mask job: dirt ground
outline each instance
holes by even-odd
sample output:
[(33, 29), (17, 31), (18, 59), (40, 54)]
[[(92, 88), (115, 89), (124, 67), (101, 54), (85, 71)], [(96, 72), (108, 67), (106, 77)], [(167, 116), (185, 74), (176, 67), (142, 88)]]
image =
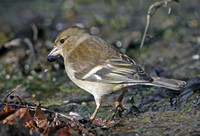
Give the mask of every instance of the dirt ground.
[[(128, 0), (124, 1), (116, 0), (105, 0), (101, 1), (95, 0), (62, 0), (58, 1), (54, 0), (44, 1), (37, 0), (31, 1), (22, 0), (18, 1), (10, 0), (2, 0), (0, 6), (0, 106), (0, 110), (4, 109), (5, 104), (1, 105), (8, 93), (19, 85), (22, 85), (11, 94), (19, 96), (29, 103), (41, 103), (44, 107), (63, 114), (67, 115), (71, 112), (75, 112), (87, 119), (94, 110), (95, 104), (93, 96), (82, 90), (69, 80), (65, 72), (62, 57), (52, 64), (47, 61), (47, 56), (53, 47), (55, 38), (61, 30), (73, 25), (77, 25), (85, 28), (92, 34), (100, 37), (106, 40), (123, 52), (135, 60), (144, 30), (146, 21), (146, 16), (149, 6), (157, 0)], [(187, 81), (187, 85), (180, 91), (175, 91), (163, 88), (147, 86), (136, 86), (128, 91), (124, 98), (123, 103), (128, 109), (112, 118), (115, 100), (119, 97), (120, 92), (107, 96), (97, 116), (98, 119), (114, 120), (119, 122), (109, 127), (94, 127), (90, 123), (92, 131), (82, 131), (78, 134), (109, 135), (149, 135), (147, 136), (162, 135), (168, 136), (175, 135), (190, 135), (195, 136), (200, 135), (200, 108), (199, 110), (200, 102), (200, 37), (200, 1), (194, 1), (180, 0), (179, 3), (173, 2), (165, 6), (158, 9), (152, 17), (145, 42), (140, 54), (139, 63), (150, 75), (179, 79)], [(31, 134), (25, 129), (6, 124), (0, 123), (0, 135), (12, 135)], [(10, 99), (6, 100), (10, 103), (16, 102)], [(35, 132), (34, 135), (40, 134)]]

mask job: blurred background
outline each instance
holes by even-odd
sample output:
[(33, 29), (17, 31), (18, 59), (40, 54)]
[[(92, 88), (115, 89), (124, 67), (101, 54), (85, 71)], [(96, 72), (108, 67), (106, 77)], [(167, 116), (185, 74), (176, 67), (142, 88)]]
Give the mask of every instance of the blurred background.
[[(106, 40), (123, 52), (124, 52), (132, 58), (136, 59), (137, 54), (145, 26), (146, 22), (146, 16), (149, 6), (158, 0), (101, 0), (47, 0), (43, 1), (39, 0), (30, 1), (26, 0), (1, 0), (0, 3), (0, 100), (4, 99), (7, 93), (18, 85), (22, 85), (16, 92), (27, 100), (35, 103), (42, 102), (44, 106), (53, 106), (58, 105), (65, 108), (65, 112), (72, 111), (77, 111), (86, 117), (88, 112), (95, 107), (92, 96), (80, 89), (70, 81), (65, 73), (62, 58), (60, 58), (55, 62), (51, 63), (47, 62), (47, 56), (53, 47), (56, 36), (64, 29), (70, 26), (75, 25), (85, 28), (92, 34), (100, 37)], [(139, 59), (139, 63), (149, 74), (185, 80), (192, 80), (200, 77), (200, 12), (200, 1), (195, 1), (181, 0), (179, 3), (173, 2), (166, 6), (158, 9), (152, 18), (145, 42)], [(136, 88), (134, 91), (129, 91), (125, 103), (130, 106), (133, 103), (137, 105), (141, 102), (141, 98), (148, 98), (159, 88), (153, 87), (143, 87), (143, 92)], [(100, 111), (100, 115), (104, 117), (105, 108), (112, 110), (112, 103), (106, 99), (107, 103)], [(82, 98), (84, 100), (69, 106), (70, 101)], [(199, 100), (198, 93), (191, 99)], [(111, 99), (116, 99), (115, 94)]]

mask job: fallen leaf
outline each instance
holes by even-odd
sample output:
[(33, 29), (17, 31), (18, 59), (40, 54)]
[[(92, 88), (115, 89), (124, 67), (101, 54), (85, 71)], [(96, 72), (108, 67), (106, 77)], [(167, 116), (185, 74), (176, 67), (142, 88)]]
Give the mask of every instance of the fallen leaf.
[(33, 119), (30, 114), (28, 110), (28, 107), (26, 111), (27, 112), (25, 112), (23, 117), (21, 119), (25, 127), (25, 128), (34, 129), (35, 127)]
[(15, 112), (16, 110), (12, 108), (7, 105), (6, 105), (2, 111), (0, 111), (0, 120), (1, 120), (5, 118), (9, 115)]
[(9, 115), (5, 120), (4, 118), (3, 123), (7, 123), (11, 125), (16, 125), (16, 119), (19, 117), (21, 120), (28, 109), (26, 108), (20, 108), (20, 109), (15, 112), (16, 113)]
[(52, 132), (54, 132), (58, 130), (63, 127), (64, 127), (65, 124), (61, 122), (58, 118), (58, 114), (56, 112), (56, 115), (50, 125), (44, 130), (43, 134), (48, 134)]
[(59, 129), (55, 134), (55, 136), (70, 136), (71, 134), (69, 132), (67, 127), (66, 127)]
[(54, 127), (57, 126), (62, 125), (62, 124), (58, 118), (58, 114), (56, 112), (56, 115), (53, 120), (51, 124), (53, 128)]
[(39, 103), (36, 108), (34, 116), (34, 120), (39, 128), (41, 128), (45, 129), (47, 125), (48, 121), (48, 120), (46, 116), (42, 110), (41, 109), (41, 104)]

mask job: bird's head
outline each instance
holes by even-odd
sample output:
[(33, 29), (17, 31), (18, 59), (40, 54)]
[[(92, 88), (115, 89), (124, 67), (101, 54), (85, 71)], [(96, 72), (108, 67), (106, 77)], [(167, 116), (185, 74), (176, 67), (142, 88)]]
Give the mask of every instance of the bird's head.
[(74, 49), (77, 44), (77, 43), (81, 37), (85, 37), (82, 35), (86, 34), (86, 35), (88, 34), (85, 30), (81, 28), (76, 26), (71, 26), (73, 27), (70, 27), (61, 32), (57, 37), (55, 41), (55, 43), (54, 47), (50, 53), (49, 53), (48, 57), (48, 61), (51, 62), (55, 61), (58, 58), (56, 57), (61, 55), (64, 59), (64, 56), (66, 56)]

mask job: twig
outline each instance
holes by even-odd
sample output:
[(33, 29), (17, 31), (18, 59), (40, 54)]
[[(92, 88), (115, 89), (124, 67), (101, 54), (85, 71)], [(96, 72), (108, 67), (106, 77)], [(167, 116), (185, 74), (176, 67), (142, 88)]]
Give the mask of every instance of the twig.
[(163, 7), (165, 6), (169, 3), (174, 1), (175, 2), (179, 2), (179, 0), (162, 0), (164, 1), (156, 2), (151, 5), (150, 6), (148, 10), (146, 20), (146, 24), (144, 32), (140, 46), (140, 47), (137, 54), (136, 62), (138, 62), (141, 50), (143, 46), (145, 38), (146, 38), (146, 36), (149, 26), (150, 21), (152, 16), (153, 16), (157, 9), (161, 8), (159, 7)]
[(30, 39), (26, 38), (18, 38), (11, 40), (11, 41), (4, 44), (4, 48), (5, 46), (6, 48), (14, 46), (15, 47), (20, 46), (23, 41), (26, 45), (27, 45), (30, 50), (31, 51), (34, 62), (36, 61), (36, 54), (32, 43)]
[(32, 25), (31, 23), (31, 27), (33, 31), (33, 41), (37, 41), (38, 39), (38, 30), (37, 26), (33, 23)]
[(73, 117), (68, 116), (61, 113), (56, 112), (57, 114), (61, 116), (70, 120), (73, 120)]
[(91, 97), (80, 99), (73, 99), (66, 102), (65, 104), (76, 103), (77, 104), (81, 104), (83, 102), (89, 102), (94, 100), (94, 97), (93, 96), (89, 96)]
[[(30, 111), (35, 111), (36, 107), (37, 106), (24, 105), (13, 103), (6, 103), (7, 104), (10, 106), (16, 106), (20, 108), (29, 108)], [(61, 113), (55, 112), (46, 108), (42, 107), (44, 108), (41, 107), (41, 109), (43, 112), (54, 113), (55, 113), (70, 120), (73, 120), (73, 117), (68, 116)], [(2, 104), (2, 107), (5, 103), (5, 102), (2, 102), (1, 106)]]
[(1, 108), (5, 102), (10, 95), (19, 88), (21, 87), (21, 84), (19, 85), (7, 94), (7, 95), (1, 105)]
[(32, 42), (27, 38), (24, 38), (24, 44), (25, 42), (31, 51), (32, 52), (32, 56), (35, 63), (36, 60), (36, 56), (33, 46)]

